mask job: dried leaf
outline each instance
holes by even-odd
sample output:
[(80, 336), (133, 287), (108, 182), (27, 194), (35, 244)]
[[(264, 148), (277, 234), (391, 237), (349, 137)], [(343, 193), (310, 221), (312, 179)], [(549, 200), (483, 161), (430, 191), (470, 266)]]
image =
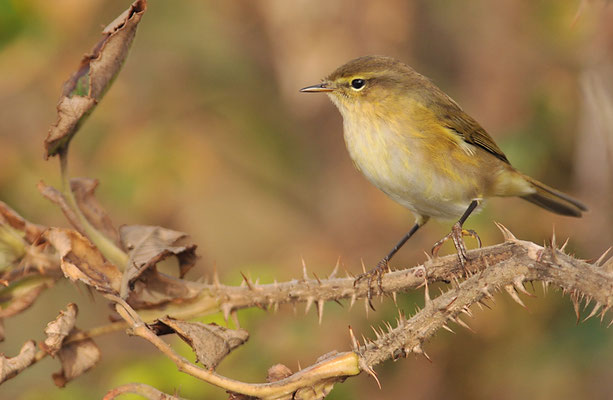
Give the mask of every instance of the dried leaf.
[(121, 283), (121, 273), (115, 265), (107, 262), (97, 248), (86, 238), (77, 232), (69, 229), (51, 228), (44, 233), (44, 237), (56, 248), (61, 257), (61, 268), (65, 276), (73, 281), (79, 280), (90, 286), (100, 291), (104, 292), (117, 294)]
[(121, 68), (126, 58), (141, 18), (146, 9), (146, 0), (137, 0), (122, 14), (103, 30), (103, 38), (94, 46), (92, 53), (84, 56), (77, 71), (65, 82), (62, 95), (58, 105), (58, 118), (56, 122), (50, 129), (45, 141), (46, 157), (53, 156), (65, 150), (82, 122), (93, 110), (97, 103), (108, 89)]
[(187, 236), (187, 234), (172, 230), (154, 226), (133, 225), (120, 227), (120, 241), (124, 248), (127, 249), (130, 259), (124, 274), (121, 291), (121, 295), (125, 298), (128, 293), (128, 286), (146, 270), (171, 255), (175, 255), (179, 261), (180, 275), (181, 277), (194, 265), (197, 258), (195, 253), (196, 245), (192, 244), (184, 246), (176, 245), (179, 241)]
[(18, 356), (11, 358), (7, 358), (3, 355), (0, 355), (0, 383), (1, 383), (17, 375), (18, 374), (34, 362), (36, 351), (36, 346), (34, 341), (30, 340), (23, 345)]
[(209, 324), (205, 324), (198, 322), (187, 322), (166, 317), (157, 321), (172, 329), (195, 351), (198, 361), (207, 368), (214, 369), (224, 357), (228, 354), (235, 348), (241, 345), (248, 340), (249, 335), (247, 331), (243, 329), (234, 330), (222, 327), (213, 323)]
[(24, 232), (24, 236), (27, 242), (31, 244), (37, 240), (45, 229), (43, 226), (31, 223), (22, 217), (5, 203), (0, 200), (0, 225), (6, 224), (19, 231)]
[(68, 303), (66, 311), (62, 310), (56, 319), (48, 323), (44, 331), (47, 337), (40, 345), (43, 350), (52, 356), (55, 356), (57, 352), (61, 349), (64, 338), (69, 335), (74, 328), (78, 311), (77, 305), (73, 303)]
[(115, 244), (119, 244), (118, 232), (114, 227), (110, 218), (107, 213), (95, 197), (95, 191), (99, 184), (98, 179), (84, 178), (72, 178), (70, 182), (71, 189), (75, 196), (76, 201), (79, 208), (88, 221), (99, 231), (112, 240)]
[(267, 382), (275, 382), (286, 378), (292, 375), (292, 371), (288, 367), (283, 364), (276, 364), (268, 369), (267, 374)]
[(48, 288), (53, 284), (53, 280), (45, 278), (35, 278), (18, 284), (0, 292), (0, 302), (5, 303), (0, 310), (0, 318), (7, 318), (18, 314), (29, 308), (43, 291)]
[(160, 273), (154, 269), (146, 270), (140, 277), (134, 284), (126, 301), (135, 309), (150, 308), (169, 303), (180, 303), (194, 298), (200, 294), (202, 290), (200, 285)]
[[(55, 384), (59, 387), (64, 387), (70, 381), (86, 372), (94, 366), (100, 360), (100, 350), (91, 338), (84, 340), (70, 343), (62, 347), (57, 353), (57, 355), (61, 363), (62, 367), (61, 371), (52, 375)], [(76, 328), (70, 334), (77, 333)]]

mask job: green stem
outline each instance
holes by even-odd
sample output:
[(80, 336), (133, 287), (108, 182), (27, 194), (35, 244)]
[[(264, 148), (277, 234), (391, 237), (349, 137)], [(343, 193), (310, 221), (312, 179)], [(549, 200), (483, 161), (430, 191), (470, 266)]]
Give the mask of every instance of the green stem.
[(127, 265), (129, 258), (127, 254), (118, 247), (108, 238), (98, 231), (85, 217), (79, 208), (71, 188), (67, 170), (67, 149), (65, 149), (59, 154), (61, 167), (62, 193), (66, 199), (68, 204), (76, 214), (83, 228), (84, 232), (106, 259), (123, 271)]

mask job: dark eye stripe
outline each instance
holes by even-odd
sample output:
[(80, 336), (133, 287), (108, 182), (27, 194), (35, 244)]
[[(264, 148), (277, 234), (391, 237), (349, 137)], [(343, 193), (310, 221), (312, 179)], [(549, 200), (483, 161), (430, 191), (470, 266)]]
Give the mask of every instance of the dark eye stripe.
[(353, 79), (351, 82), (351, 86), (355, 89), (361, 89), (365, 84), (365, 80), (363, 79)]

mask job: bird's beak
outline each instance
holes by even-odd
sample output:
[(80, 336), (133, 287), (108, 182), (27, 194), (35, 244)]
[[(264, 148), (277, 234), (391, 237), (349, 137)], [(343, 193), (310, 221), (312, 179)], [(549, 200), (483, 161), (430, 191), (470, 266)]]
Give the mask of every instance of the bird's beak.
[(335, 89), (332, 86), (331, 88), (329, 82), (325, 82), (320, 84), (305, 87), (301, 89), (300, 88), (300, 92), (312, 92), (314, 93), (319, 92), (331, 92)]

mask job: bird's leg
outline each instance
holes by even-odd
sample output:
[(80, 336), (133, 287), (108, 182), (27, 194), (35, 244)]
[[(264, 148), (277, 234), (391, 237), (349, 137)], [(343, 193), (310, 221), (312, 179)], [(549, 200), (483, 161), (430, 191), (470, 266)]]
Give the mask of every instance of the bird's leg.
[(469, 216), (479, 204), (479, 200), (473, 200), (460, 219), (453, 225), (450, 233), (434, 244), (434, 245), (431, 251), (434, 256), (437, 256), (441, 247), (447, 240), (452, 239), (454, 245), (457, 251), (459, 261), (463, 269), (465, 269), (466, 262), (468, 261), (467, 252), (463, 238), (463, 236), (470, 236), (475, 238), (478, 243), (478, 247), (481, 247), (482, 243), (480, 238), (474, 230), (466, 230), (462, 228), (463, 224)]
[(427, 220), (427, 218), (419, 218), (418, 220), (408, 233), (401, 239), (387, 255), (380, 260), (374, 268), (359, 275), (354, 281), (354, 287), (361, 281), (368, 278), (368, 294), (367, 294), (370, 307), (374, 310), (374, 306), (372, 305), (373, 283), (375, 279), (381, 292), (382, 290), (382, 277), (389, 269), (389, 262), (391, 259), (398, 251), (409, 239)]

